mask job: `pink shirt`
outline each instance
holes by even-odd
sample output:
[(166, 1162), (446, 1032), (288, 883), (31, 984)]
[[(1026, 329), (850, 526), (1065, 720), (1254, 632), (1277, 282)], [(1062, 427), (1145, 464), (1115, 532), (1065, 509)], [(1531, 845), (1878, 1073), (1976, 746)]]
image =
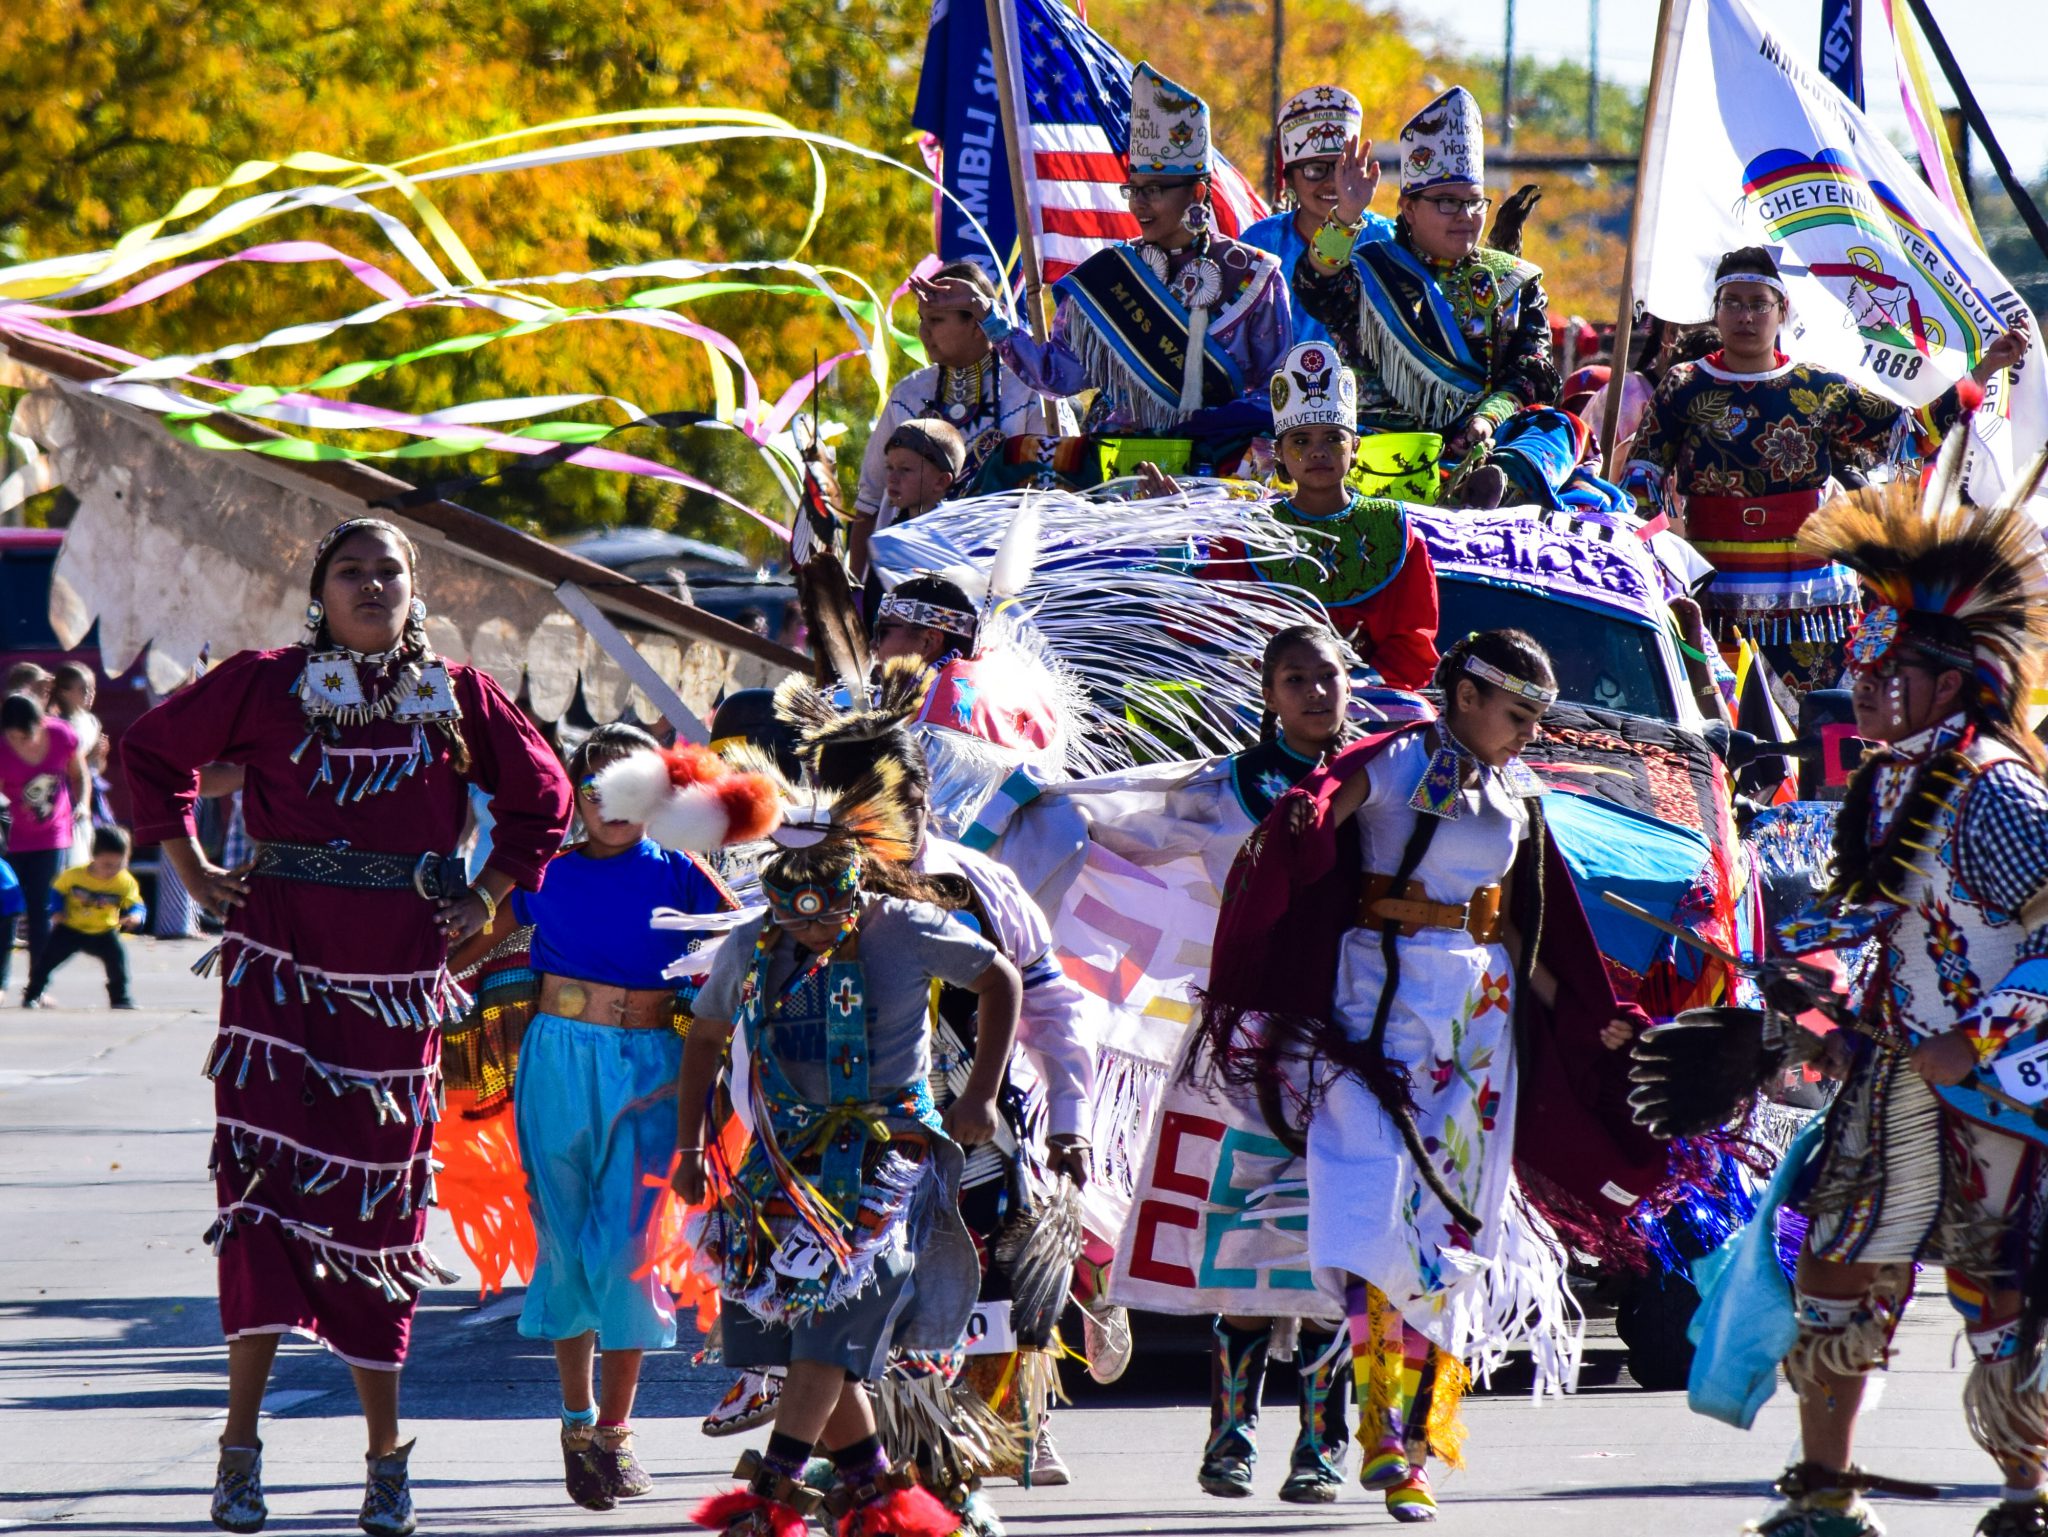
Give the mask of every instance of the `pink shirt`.
[(8, 800), (13, 823), (7, 844), (11, 852), (28, 853), (70, 848), (72, 840), (73, 811), (68, 766), (80, 746), (76, 730), (59, 718), (45, 717), (46, 742), (43, 758), (33, 763), (24, 760), (5, 737), (0, 735), (0, 793)]

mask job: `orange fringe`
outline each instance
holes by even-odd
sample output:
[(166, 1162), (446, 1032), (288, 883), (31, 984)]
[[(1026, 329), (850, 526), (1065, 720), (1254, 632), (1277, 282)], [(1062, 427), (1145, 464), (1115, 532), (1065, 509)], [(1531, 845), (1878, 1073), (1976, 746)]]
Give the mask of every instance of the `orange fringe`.
[[(674, 1192), (672, 1182), (681, 1154), (675, 1154), (666, 1173), (642, 1175), (642, 1184), (660, 1191), (644, 1235), (643, 1263), (632, 1273), (636, 1280), (653, 1272), (672, 1295), (677, 1311), (694, 1310), (698, 1332), (708, 1335), (719, 1317), (718, 1282), (695, 1267), (695, 1252), (685, 1236), (687, 1224), (702, 1208), (689, 1206)], [(736, 1169), (743, 1160), (748, 1139), (736, 1115), (728, 1119), (719, 1136), (721, 1159), (707, 1159), (707, 1205), (722, 1200), (724, 1192), (713, 1171), (720, 1167)]]
[(512, 1114), (498, 1112), (476, 1120), (476, 1092), (452, 1087), (447, 1092), (447, 1112), (435, 1132), (434, 1155), (444, 1165), (437, 1177), (438, 1203), (452, 1219), (459, 1245), (479, 1271), (480, 1299), (504, 1288), (506, 1274), (515, 1272), (522, 1284), (531, 1280), (538, 1250)]

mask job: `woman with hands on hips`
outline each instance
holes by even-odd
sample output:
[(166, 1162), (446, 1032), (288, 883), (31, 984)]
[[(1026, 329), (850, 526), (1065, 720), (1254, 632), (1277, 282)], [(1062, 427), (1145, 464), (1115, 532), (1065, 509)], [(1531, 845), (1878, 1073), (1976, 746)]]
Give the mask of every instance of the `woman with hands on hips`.
[[(279, 1336), (291, 1332), (319, 1339), (351, 1366), (368, 1433), (364, 1529), (398, 1535), (413, 1530), (407, 1444), (398, 1443), (398, 1378), (420, 1289), (455, 1279), (424, 1247), (440, 1089), (440, 1026), (468, 1006), (445, 966), (449, 947), (484, 928), (515, 886), (532, 889), (569, 823), (570, 787), (552, 752), (515, 704), (482, 672), (440, 660), (427, 642), (412, 542), (392, 523), (359, 517), (330, 530), (313, 557), (305, 639), (299, 645), (238, 653), (146, 714), (123, 739), (138, 841), (155, 841), (192, 896), (227, 925), (222, 944), (200, 962), (225, 978), (219, 1032), (205, 1065), (215, 1081), (217, 1219), (208, 1236), (219, 1259), (220, 1308), (229, 1350), (229, 1403), (211, 1515), (225, 1530), (254, 1531), (266, 1520), (257, 1419)], [(206, 766), (216, 780), (241, 770), (245, 815), (259, 854), (244, 869), (212, 865), (195, 840), (191, 815)], [(491, 862), (471, 887), (454, 856), (472, 783), (490, 792), (498, 826)]]

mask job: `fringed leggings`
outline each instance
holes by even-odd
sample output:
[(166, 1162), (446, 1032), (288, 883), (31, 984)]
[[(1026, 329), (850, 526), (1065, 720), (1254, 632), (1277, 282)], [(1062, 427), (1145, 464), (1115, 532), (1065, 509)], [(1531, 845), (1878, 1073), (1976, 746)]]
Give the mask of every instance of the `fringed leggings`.
[(1420, 1468), (1425, 1456), (1432, 1453), (1450, 1468), (1462, 1467), (1466, 1429), (1457, 1411), (1470, 1377), (1461, 1363), (1433, 1346), (1426, 1336), (1408, 1326), (1382, 1293), (1365, 1281), (1353, 1278), (1346, 1287), (1346, 1312), (1352, 1344), (1354, 1389), (1359, 1409), (1358, 1439), (1367, 1456), (1399, 1446), (1409, 1463)]
[[(1962, 1318), (1973, 1361), (1964, 1392), (1964, 1408), (1971, 1437), (2013, 1478), (2025, 1473), (2031, 1482), (2048, 1458), (2048, 1364), (2038, 1346), (2030, 1356), (2022, 1353), (2018, 1295), (1951, 1268), (1946, 1275), (1950, 1302)], [(1801, 1395), (1833, 1392), (1829, 1379), (1861, 1377), (1882, 1368), (1889, 1358), (1891, 1341), (1910, 1297), (1912, 1274), (1909, 1265), (1883, 1265), (1868, 1288), (1856, 1296), (1823, 1295), (1802, 1288), (1795, 1294), (1800, 1333), (1785, 1362), (1786, 1377)]]
[(1889, 1358), (1891, 1341), (1911, 1293), (1912, 1267), (1888, 1264), (1876, 1267), (1872, 1283), (1850, 1295), (1819, 1293), (1802, 1286), (1794, 1293), (1799, 1334), (1784, 1363), (1787, 1380), (1803, 1398), (1813, 1393), (1833, 1394), (1827, 1378), (1857, 1378), (1882, 1368)]
[(2034, 1481), (2048, 1455), (2048, 1364), (2038, 1343), (2032, 1352), (2023, 1352), (2018, 1292), (1998, 1289), (1960, 1271), (1947, 1272), (1948, 1299), (1962, 1318), (1973, 1361), (1963, 1400), (1967, 1424), (1973, 1439), (2007, 1471), (2009, 1485), (2021, 1474)]

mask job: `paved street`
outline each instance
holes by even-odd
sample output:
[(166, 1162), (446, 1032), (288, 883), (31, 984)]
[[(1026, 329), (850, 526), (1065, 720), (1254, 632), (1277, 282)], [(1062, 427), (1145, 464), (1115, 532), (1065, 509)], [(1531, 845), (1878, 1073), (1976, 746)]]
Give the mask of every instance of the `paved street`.
[[(199, 944), (136, 943), (138, 1013), (80, 1008), (0, 1012), (0, 1384), (7, 1420), (0, 1446), (0, 1528), (110, 1534), (210, 1531), (205, 1503), (225, 1396), (210, 1255), (198, 1238), (212, 1217), (205, 1165), (211, 1094), (197, 1071), (210, 1030), (212, 988), (185, 974)], [(694, 1423), (723, 1385), (679, 1350), (651, 1363), (637, 1421), (657, 1493), (605, 1516), (576, 1511), (560, 1491), (551, 1357), (515, 1334), (512, 1298), (478, 1308), (472, 1287), (434, 1291), (423, 1306), (404, 1394), (424, 1533), (677, 1532), (693, 1502), (718, 1486), (738, 1447), (703, 1439)], [(1765, 1485), (1794, 1440), (1792, 1406), (1782, 1390), (1748, 1436), (1689, 1415), (1680, 1394), (1644, 1394), (1626, 1379), (1615, 1342), (1595, 1340), (1585, 1386), (1576, 1400), (1535, 1410), (1514, 1396), (1484, 1396), (1471, 1405), (1473, 1467), (1443, 1485), (1445, 1532), (1730, 1534), (1765, 1506)], [(1259, 1537), (1393, 1525), (1380, 1503), (1351, 1490), (1338, 1506), (1306, 1511), (1270, 1500), (1219, 1502), (1195, 1491), (1192, 1468), (1205, 1433), (1205, 1367), (1192, 1357), (1143, 1358), (1116, 1391), (1087, 1393), (1055, 1423), (1075, 1480), (1069, 1488), (992, 1491), (1015, 1535), (1234, 1532)], [(1969, 1533), (1996, 1482), (1963, 1433), (1951, 1313), (1932, 1295), (1911, 1313), (1883, 1406), (1865, 1420), (1864, 1461), (1900, 1476), (1969, 1480), (1938, 1507), (1886, 1502), (1885, 1519), (1898, 1537)], [(351, 1532), (362, 1479), (361, 1445), (345, 1371), (316, 1348), (294, 1341), (282, 1351), (265, 1434), (274, 1533)], [(1276, 1398), (1268, 1404), (1262, 1485), (1278, 1486), (1293, 1412)], [(98, 1002), (98, 972), (74, 961), (52, 989), (68, 1004)], [(437, 1216), (436, 1251), (459, 1261), (452, 1235)]]

